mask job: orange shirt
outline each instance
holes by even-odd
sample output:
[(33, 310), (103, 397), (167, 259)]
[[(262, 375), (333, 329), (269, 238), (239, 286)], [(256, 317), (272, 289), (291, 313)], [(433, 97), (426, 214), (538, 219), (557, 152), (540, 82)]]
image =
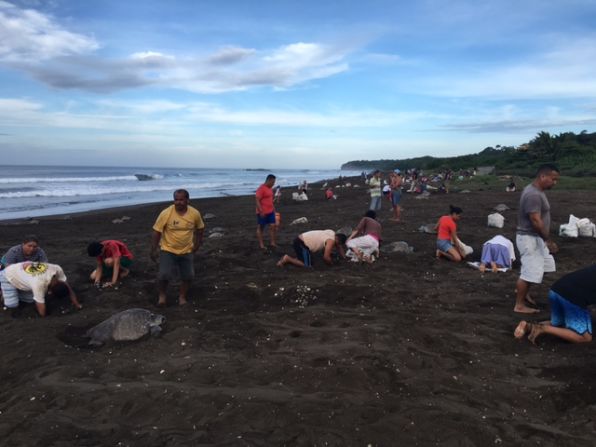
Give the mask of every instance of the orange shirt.
[(451, 216), (447, 215), (443, 216), (439, 219), (438, 234), (437, 238), (443, 240), (451, 240), (452, 234), (456, 232), (457, 227), (455, 222)]
[[(264, 184), (263, 184), (256, 190), (256, 197), (260, 204), (261, 208), (261, 212), (266, 215), (274, 212), (274, 206), (273, 201), (274, 195), (272, 189)], [(259, 211), (257, 208), (257, 214)]]

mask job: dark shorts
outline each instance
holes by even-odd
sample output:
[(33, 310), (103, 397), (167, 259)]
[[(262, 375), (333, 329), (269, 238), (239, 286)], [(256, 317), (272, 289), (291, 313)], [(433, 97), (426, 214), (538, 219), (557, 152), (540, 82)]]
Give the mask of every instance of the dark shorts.
[(191, 253), (180, 255), (164, 251), (160, 251), (159, 262), (159, 268), (158, 279), (163, 281), (167, 280), (171, 280), (175, 278), (178, 271), (182, 281), (191, 281), (194, 277), (194, 255)]
[(581, 335), (587, 333), (592, 334), (592, 329), (591, 314), (587, 309), (580, 307), (566, 299), (552, 290), (550, 290), (548, 296), (551, 307), (551, 325), (558, 327), (562, 327), (573, 330), (575, 332)]
[(401, 190), (394, 190), (396, 191), (392, 191), (391, 196), (392, 204), (394, 207), (398, 205), (400, 205), (399, 204), (401, 200)]
[(257, 222), (259, 226), (264, 227), (268, 225), (269, 224), (275, 224), (276, 222), (276, 217), (275, 212), (270, 212), (272, 213), (267, 214), (263, 217), (261, 217), (258, 213), (257, 216)]
[[(134, 261), (129, 258), (125, 257), (121, 257), (120, 259), (120, 263), (121, 267), (128, 269), (130, 268)], [(107, 277), (111, 278), (112, 274), (113, 274), (113, 267), (111, 266), (107, 266), (104, 262), (102, 269), (103, 275)]]
[(296, 237), (293, 242), (293, 247), (295, 251), (297, 258), (304, 263), (305, 267), (311, 267), (312, 265), (311, 253), (309, 249), (299, 237)]

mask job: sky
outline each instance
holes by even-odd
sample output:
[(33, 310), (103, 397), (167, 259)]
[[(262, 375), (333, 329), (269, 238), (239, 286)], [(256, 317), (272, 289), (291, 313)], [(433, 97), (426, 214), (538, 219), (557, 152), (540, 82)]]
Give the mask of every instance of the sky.
[(337, 168), (349, 160), (398, 159), (427, 155), (449, 156), (479, 152), (488, 146), (525, 144), (539, 132), (596, 132), (596, 0), (416, 0), (318, 1), (307, 0), (169, 1), (153, 0), (0, 0), (0, 164), (262, 168)]

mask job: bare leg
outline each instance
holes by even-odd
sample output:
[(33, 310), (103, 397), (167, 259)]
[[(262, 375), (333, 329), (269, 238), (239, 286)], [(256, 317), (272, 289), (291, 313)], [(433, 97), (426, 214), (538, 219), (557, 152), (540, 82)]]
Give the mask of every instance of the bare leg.
[(91, 281), (95, 281), (97, 274), (97, 269), (95, 269), (95, 271), (94, 269), (90, 275), (90, 279)]
[(586, 343), (592, 341), (592, 335), (587, 332), (581, 335), (570, 329), (553, 326), (549, 324), (538, 324), (532, 325), (532, 329), (528, 336), (528, 340), (535, 344), (537, 338), (543, 334), (549, 334), (572, 343)]
[(178, 298), (179, 305), (183, 305), (187, 304), (187, 294), (191, 284), (191, 281), (181, 281), (179, 293), (179, 300)]
[(130, 271), (129, 269), (122, 267), (120, 267), (119, 278), (120, 280), (124, 278), (129, 275)]
[(262, 227), (259, 225), (258, 224), (256, 231), (257, 239), (259, 243), (259, 245), (261, 249), (265, 249), (265, 247), (263, 239)]
[(496, 273), (498, 269), (497, 264), (495, 262), (491, 262), (491, 268), (492, 272), (495, 272)]
[(440, 255), (437, 257), (444, 257), (451, 261), (455, 262), (459, 262), (463, 259), (462, 258), (459, 252), (454, 248), (450, 248), (448, 252), (444, 252), (439, 250), (436, 252)]
[(514, 312), (530, 314), (539, 312), (539, 310), (526, 305), (525, 299), (528, 294), (530, 286), (531, 284), (519, 278), (516, 284), (516, 300), (514, 308)]
[(158, 291), (159, 295), (158, 300), (158, 306), (165, 306), (166, 304), (166, 293), (168, 284), (168, 280), (161, 280), (159, 281), (158, 282)]
[(293, 257), (286, 254), (278, 261), (277, 265), (278, 267), (282, 267), (287, 264), (288, 264), (294, 265), (300, 267), (305, 267), (304, 263), (298, 259)]
[(479, 271), (482, 273), (484, 273), (486, 269), (486, 265), (484, 263), (480, 263), (479, 267)]
[(277, 248), (276, 241), (276, 230), (275, 225), (270, 225), (269, 227), (270, 239), (270, 243), (271, 247)]

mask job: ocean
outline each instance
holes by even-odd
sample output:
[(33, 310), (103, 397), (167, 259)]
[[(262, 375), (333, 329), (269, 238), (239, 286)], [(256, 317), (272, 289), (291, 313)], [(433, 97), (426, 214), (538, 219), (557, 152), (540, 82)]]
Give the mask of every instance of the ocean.
[(321, 180), (359, 174), (360, 172), (333, 170), (282, 169), (272, 170), (176, 168), (87, 167), (32, 166), (0, 166), (0, 220), (63, 214), (122, 206), (172, 200), (172, 194), (175, 189), (186, 188), (192, 198), (244, 195), (253, 193), (269, 173), (276, 175), (278, 185), (285, 187), (297, 185), (304, 180), (310, 183)]

